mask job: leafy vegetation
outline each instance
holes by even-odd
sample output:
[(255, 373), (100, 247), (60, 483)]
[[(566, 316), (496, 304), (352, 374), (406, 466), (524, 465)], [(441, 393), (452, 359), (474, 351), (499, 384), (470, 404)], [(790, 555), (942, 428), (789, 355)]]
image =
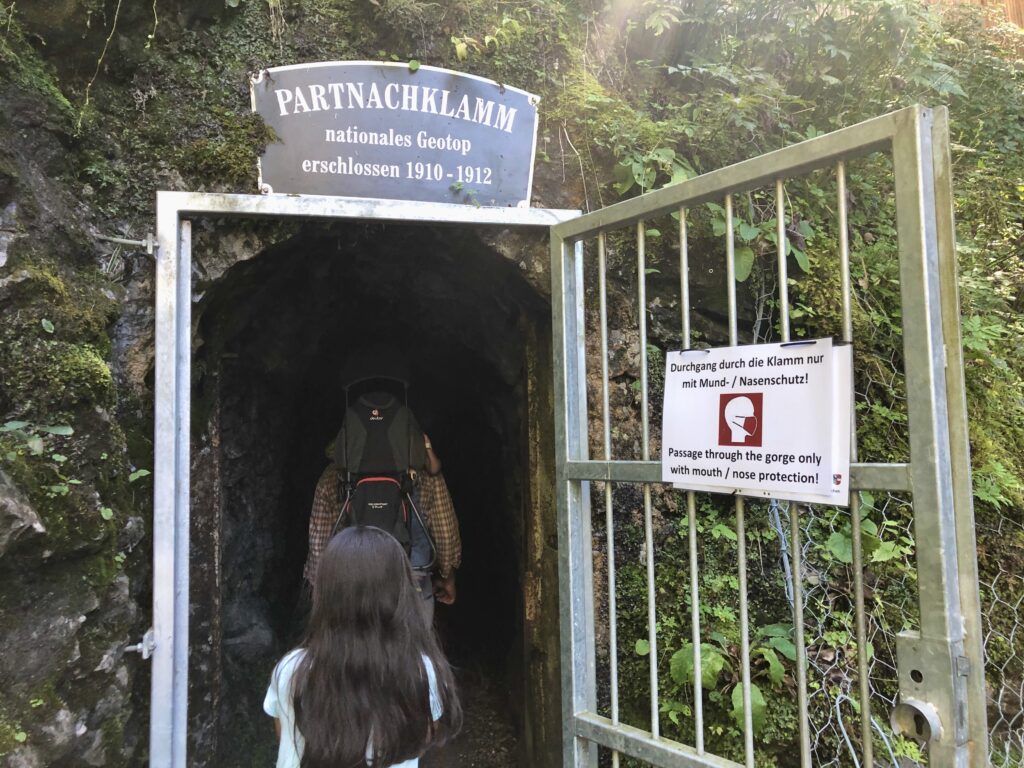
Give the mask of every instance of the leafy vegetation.
[[(649, 2), (631, 17), (597, 14), (594, 35), (604, 48), (568, 78), (569, 87), (555, 108), (607, 203), (916, 103), (950, 107), (964, 348), (983, 583), (992, 583), (1009, 565), (985, 556), (992, 550), (1022, 566), (1010, 548), (1022, 544), (1024, 392), (1020, 310), (1024, 271), (1024, 155), (1020, 151), (1024, 118), (1023, 34), (972, 8), (937, 9), (897, 0), (868, 0), (832, 6), (794, 2)], [(862, 461), (906, 461), (909, 453), (892, 168), (877, 157), (850, 163), (848, 170), (860, 450)], [(722, 558), (717, 549), (735, 539), (731, 512), (704, 501), (699, 514), (702, 535), (701, 570), (705, 722), (719, 749), (737, 760), (743, 755), (738, 719), (739, 629), (734, 555)], [(841, 334), (835, 183), (824, 173), (785, 186), (793, 333), (812, 337)], [(806, 523), (807, 557), (831, 580), (812, 592), (809, 606), (819, 630), (815, 648), (830, 672), (825, 678), (832, 702), (847, 701), (847, 732), (856, 732), (859, 715), (847, 686), (856, 676), (850, 574), (853, 535), (846, 510), (818, 509)], [(657, 504), (664, 517), (656, 545), (661, 719), (662, 731), (693, 744), (692, 656), (688, 596), (680, 587), (688, 566), (684, 531), (672, 531), (669, 522), (683, 505), (667, 497)], [(760, 765), (789, 765), (795, 736), (792, 660), (764, 641), (764, 629), (786, 625), (785, 574), (761, 559), (756, 565), (761, 582), (751, 587), (754, 718)], [(915, 625), (912, 508), (902, 500), (862, 495), (861, 524), (872, 615), (883, 639)], [(747, 340), (777, 340), (780, 307), (774, 299), (775, 209), (770, 189), (735, 199), (736, 274), (746, 287), (751, 324), (740, 335)], [(622, 706), (629, 722), (648, 723), (646, 672), (645, 568), (632, 563), (640, 541), (619, 553), (622, 680), (635, 681)], [(726, 226), (723, 206), (711, 204), (690, 213), (691, 252), (721, 259)], [(1018, 682), (1024, 673), (1019, 655), (996, 641), (988, 649), (990, 667)], [(673, 285), (674, 237), (649, 243), (648, 259)], [(760, 513), (748, 528), (748, 546), (783, 547)], [(985, 616), (993, 636), (1010, 636), (1020, 617), (1006, 610)], [(880, 670), (872, 688), (881, 701), (894, 697), (896, 683)], [(890, 644), (877, 640), (872, 669), (883, 670), (892, 660)], [(615, 505), (638, 515), (636, 500), (619, 488)], [(915, 757), (914, 745), (893, 740), (894, 756)], [(828, 755), (844, 752), (838, 732), (824, 746)], [(720, 329), (701, 327), (707, 340), (722, 342)], [(766, 709), (757, 700), (791, 688)], [(997, 728), (994, 761), (1013, 759), (1002, 755)], [(988, 530), (999, 530), (1008, 542), (989, 541)], [(658, 341), (667, 348), (677, 343), (673, 332)], [(1007, 683), (1000, 677), (991, 679), (994, 691)]]
[[(121, 230), (149, 220), (157, 187), (255, 191), (255, 160), (267, 134), (248, 112), (247, 74), (263, 67), (320, 59), (379, 59), (449, 67), (523, 87), (542, 95), (538, 170), (565, 181), (544, 186), (545, 204), (601, 206), (915, 103), (950, 107), (963, 332), (981, 570), (990, 585), (999, 570), (1024, 571), (1024, 346), (1024, 64), (1024, 34), (975, 8), (937, 9), (912, 0), (849, 0), (833, 5), (790, 0), (637, 0), (629, 4), (592, 1), (252, 0), (181, 4), (180, 20), (145, 3), (116, 22), (114, 3), (86, 2), (86, 18), (59, 19), (92, 45), (86, 60), (63, 61), (46, 41), (23, 28), (17, 3), (0, 1), (0, 65), (7, 81), (50, 106), (40, 113), (42, 127), (60, 134), (72, 159), (61, 181), (81, 191), (98, 222)], [(65, 549), (102, 538), (113, 552), (111, 524), (148, 472), (128, 470), (124, 434), (88, 414), (114, 408), (119, 395), (109, 368), (109, 325), (119, 312), (103, 277), (55, 240), (48, 255), (13, 250), (4, 327), (0, 332), (0, 460), (45, 514), (47, 527)], [(882, 158), (851, 162), (848, 176), (860, 447), (863, 460), (901, 461), (909, 455), (892, 170)], [(764, 562), (765, 579), (752, 589), (752, 658), (759, 765), (787, 765), (796, 727), (792, 621), (783, 602), (784, 575), (772, 559), (783, 545), (764, 510), (755, 512), (746, 543)], [(708, 732), (734, 757), (742, 748), (738, 718), (739, 630), (732, 512), (705, 500), (700, 508), (703, 582), (701, 662)], [(819, 173), (787, 186), (791, 316), (796, 334), (836, 334), (840, 327), (834, 182)], [(679, 498), (660, 497), (657, 546), (662, 723), (668, 736), (691, 740), (694, 671), (685, 580), (688, 564)], [(862, 528), (875, 612), (889, 634), (912, 622), (914, 542), (909, 508), (903, 501), (863, 496)], [(645, 579), (635, 493), (622, 487), (615, 492), (621, 522), (620, 621), (624, 720), (647, 722)], [(736, 271), (750, 316), (744, 340), (777, 338), (779, 306), (772, 298), (777, 221), (771, 196), (753, 192), (736, 199)], [(834, 655), (843, 674), (850, 674), (852, 527), (845, 512), (821, 509), (805, 530), (811, 550), (837, 584), (827, 600), (816, 592), (810, 609), (827, 617), (817, 653)], [(648, 229), (651, 285), (675, 286), (673, 221)], [(722, 258), (724, 208), (712, 204), (690, 213), (694, 252)], [(1024, 668), (1011, 643), (990, 643), (990, 667), (1019, 682)], [(992, 637), (1010, 636), (1019, 617), (1001, 608), (988, 615)], [(652, 380), (656, 387), (657, 350), (676, 343), (666, 323), (653, 325)], [(20, 712), (0, 723), (0, 746), (24, 740)], [(627, 249), (612, 236), (609, 261), (620, 279)], [(722, 332), (706, 322), (696, 330), (711, 342)], [(95, 485), (101, 494), (87, 498), (78, 481)], [(0, 182), (15, 174), (0, 157)], [(880, 694), (891, 695), (893, 680), (882, 680)], [(74, 436), (51, 431), (74, 424)]]

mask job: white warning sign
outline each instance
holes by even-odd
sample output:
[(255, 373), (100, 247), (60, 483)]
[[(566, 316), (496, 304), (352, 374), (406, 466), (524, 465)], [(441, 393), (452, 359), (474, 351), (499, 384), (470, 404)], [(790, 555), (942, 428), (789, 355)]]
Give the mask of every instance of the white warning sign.
[(662, 470), (663, 480), (684, 489), (780, 498), (811, 503), (848, 505), (852, 350), (849, 345), (833, 346), (831, 339), (673, 352), (666, 359)]

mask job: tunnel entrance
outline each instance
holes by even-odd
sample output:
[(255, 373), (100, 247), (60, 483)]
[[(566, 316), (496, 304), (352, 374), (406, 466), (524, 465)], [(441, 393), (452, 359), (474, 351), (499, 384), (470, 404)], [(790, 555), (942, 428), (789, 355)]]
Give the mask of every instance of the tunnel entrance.
[(277, 746), (261, 704), (272, 666), (294, 643), (300, 628), (295, 610), (307, 548), (307, 529), (313, 492), (344, 410), (342, 370), (350, 354), (383, 345), (401, 350), (410, 373), (409, 404), (437, 449), (458, 514), (463, 544), (456, 605), (437, 607), (437, 625), (462, 686), (467, 725), (462, 737), (423, 765), (512, 767), (554, 764), (559, 760), (558, 635), (554, 553), (554, 508), (551, 504), (550, 309), (511, 262), (487, 246), (473, 229), (338, 222), (305, 225), (299, 232), (230, 269), (196, 300), (193, 352), (189, 692), (189, 764), (199, 766), (270, 766)]

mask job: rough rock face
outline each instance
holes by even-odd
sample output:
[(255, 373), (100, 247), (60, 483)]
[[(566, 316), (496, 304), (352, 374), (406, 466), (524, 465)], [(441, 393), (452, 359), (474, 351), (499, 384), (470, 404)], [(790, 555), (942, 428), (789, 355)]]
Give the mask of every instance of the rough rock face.
[(145, 505), (145, 492), (129, 487), (126, 433), (110, 413), (116, 401), (107, 360), (107, 327), (115, 314), (118, 286), (104, 278), (88, 245), (90, 214), (73, 190), (72, 118), (49, 73), (14, 24), (0, 43), (0, 289), (0, 650), (0, 766), (125, 766), (136, 753), (135, 739), (124, 732), (135, 711), (132, 701), (136, 662), (124, 648), (135, 640), (139, 597), (128, 574), (144, 551), (132, 555)]
[(28, 503), (24, 496), (13, 484), (10, 478), (0, 469), (0, 557), (7, 555), (46, 532), (36, 512)]

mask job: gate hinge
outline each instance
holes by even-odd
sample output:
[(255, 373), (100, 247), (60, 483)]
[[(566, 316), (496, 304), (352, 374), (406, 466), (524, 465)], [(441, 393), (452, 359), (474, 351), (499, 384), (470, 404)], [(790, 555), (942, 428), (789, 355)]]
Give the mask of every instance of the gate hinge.
[(154, 630), (151, 627), (143, 636), (140, 642), (134, 645), (130, 645), (125, 648), (125, 652), (137, 652), (141, 654), (143, 660), (147, 660), (151, 657), (156, 646)]
[(101, 235), (96, 235), (95, 238), (102, 241), (125, 245), (135, 246), (144, 249), (147, 255), (152, 256), (156, 247), (155, 234), (149, 233), (144, 240), (137, 240)]

